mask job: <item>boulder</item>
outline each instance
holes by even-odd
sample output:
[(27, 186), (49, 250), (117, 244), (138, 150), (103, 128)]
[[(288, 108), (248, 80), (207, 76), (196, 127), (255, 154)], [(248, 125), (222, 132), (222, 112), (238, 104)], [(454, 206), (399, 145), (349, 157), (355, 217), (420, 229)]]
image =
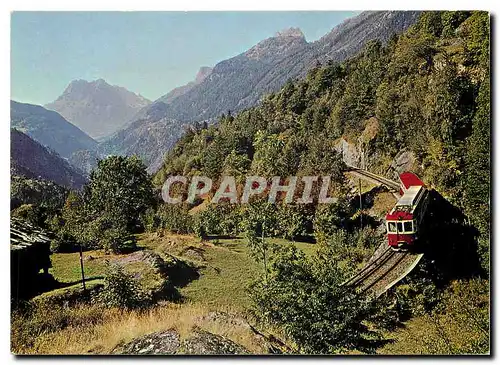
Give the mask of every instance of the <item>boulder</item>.
[(171, 355), (176, 353), (180, 346), (180, 342), (179, 333), (171, 329), (169, 330), (152, 333), (135, 339), (113, 352), (125, 355)]
[(190, 355), (232, 355), (249, 354), (250, 352), (242, 346), (226, 338), (212, 333), (197, 329), (193, 336), (182, 342), (182, 353)]

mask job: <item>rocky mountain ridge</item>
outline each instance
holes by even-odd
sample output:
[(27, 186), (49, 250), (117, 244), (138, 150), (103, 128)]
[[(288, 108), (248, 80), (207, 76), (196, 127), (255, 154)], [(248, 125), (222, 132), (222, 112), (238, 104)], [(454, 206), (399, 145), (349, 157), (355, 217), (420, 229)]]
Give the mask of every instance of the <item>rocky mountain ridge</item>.
[(78, 128), (69, 122), (56, 112), (45, 109), (42, 106), (11, 101), (10, 105), (11, 119), (11, 127), (25, 133), (39, 143), (53, 150), (63, 157), (68, 158), (75, 152), (82, 150), (91, 150), (96, 147), (97, 142)]

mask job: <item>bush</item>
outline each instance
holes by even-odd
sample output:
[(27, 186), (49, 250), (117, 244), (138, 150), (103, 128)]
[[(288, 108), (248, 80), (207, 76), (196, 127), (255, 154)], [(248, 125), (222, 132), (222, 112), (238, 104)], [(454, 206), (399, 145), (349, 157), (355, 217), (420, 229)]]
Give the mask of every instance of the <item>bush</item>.
[(344, 263), (346, 268), (356, 269), (358, 264), (360, 264), (371, 256), (376, 248), (383, 239), (382, 235), (378, 234), (373, 229), (365, 228), (363, 230), (350, 233), (348, 231), (340, 229), (335, 230), (331, 230), (328, 236), (324, 235), (317, 237), (318, 243), (328, 249), (330, 255), (340, 262)]
[(194, 232), (194, 221), (188, 210), (188, 207), (184, 205), (172, 204), (161, 204), (158, 209), (150, 208), (143, 214), (141, 216), (141, 221), (144, 227), (147, 232), (153, 232), (162, 229), (164, 229), (170, 232), (180, 234), (188, 234)]
[(251, 232), (260, 238), (263, 233), (265, 237), (272, 237), (281, 236), (281, 230), (277, 222), (276, 205), (269, 203), (266, 201), (255, 201), (245, 207), (242, 213), (241, 229), (245, 232)]
[(252, 285), (251, 292), (254, 308), (253, 312), (260, 320), (279, 326), (287, 336), (294, 342), (299, 353), (320, 354), (339, 353), (355, 349), (370, 351), (369, 342), (365, 336), (370, 333), (362, 323), (371, 314), (371, 309), (361, 296), (357, 295), (352, 288), (341, 287), (341, 284), (346, 277), (336, 262), (329, 254), (327, 250), (321, 252), (313, 259), (307, 259), (303, 253), (292, 245), (283, 247), (276, 246), (270, 264), (270, 268), (267, 278), (258, 281)]
[(314, 210), (312, 205), (281, 204), (277, 206), (276, 214), (277, 218), (277, 226), (276, 228), (279, 232), (279, 234), (282, 238), (294, 240), (297, 238), (306, 236), (312, 232), (312, 223), (314, 215)]
[(104, 288), (97, 297), (97, 301), (108, 307), (115, 307), (123, 309), (131, 309), (145, 307), (151, 303), (151, 298), (145, 293), (138, 280), (133, 276), (125, 271), (123, 267), (117, 264), (108, 264), (104, 280), (105, 284)]
[(241, 213), (239, 208), (237, 205), (227, 204), (219, 204), (215, 205), (210, 205), (203, 211), (197, 214), (194, 223), (194, 230), (199, 237), (203, 235), (235, 235), (241, 230)]
[(105, 231), (101, 240), (102, 246), (105, 251), (110, 251), (116, 254), (120, 254), (127, 253), (131, 252), (137, 249), (136, 240), (135, 236), (129, 235), (124, 228), (112, 228)]
[(454, 281), (446, 288), (440, 292), (440, 301), (434, 309), (407, 322), (403, 329), (398, 331), (397, 341), (389, 345), (384, 349), (384, 353), (411, 355), (427, 354), (432, 355), (441, 355), (488, 354), (490, 350), (490, 325), (489, 298), (490, 286), (488, 280), (475, 279)]
[(346, 227), (349, 216), (347, 202), (341, 200), (336, 203), (319, 205), (316, 211), (313, 223), (314, 233), (317, 240), (319, 240), (324, 237), (332, 236), (340, 228)]

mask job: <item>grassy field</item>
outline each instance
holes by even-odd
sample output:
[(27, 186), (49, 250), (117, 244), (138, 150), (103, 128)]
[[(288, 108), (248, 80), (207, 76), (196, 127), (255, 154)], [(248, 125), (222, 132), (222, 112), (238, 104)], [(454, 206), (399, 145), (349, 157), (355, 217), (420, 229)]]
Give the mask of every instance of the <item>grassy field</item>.
[[(139, 244), (146, 248), (152, 249), (160, 253), (165, 252), (195, 263), (199, 266), (200, 277), (179, 290), (181, 294), (187, 301), (196, 304), (202, 304), (208, 307), (229, 306), (235, 309), (246, 309), (248, 305), (248, 298), (246, 290), (249, 284), (258, 276), (262, 269), (250, 255), (245, 239), (239, 237), (233, 238), (214, 238), (207, 242), (200, 243), (199, 239), (187, 236), (173, 236), (158, 237), (146, 234), (141, 236)], [(312, 254), (316, 248), (314, 244), (298, 242), (294, 243), (281, 239), (269, 239), (270, 242), (280, 245), (293, 244), (308, 255)]]
[[(51, 255), (52, 268), (48, 270), (59, 283), (75, 283), (81, 281), (81, 270), (79, 253), (56, 253)], [(104, 275), (105, 261), (107, 259), (111, 259), (114, 255), (106, 255), (100, 250), (84, 252), (84, 271), (86, 280), (91, 280), (100, 278)]]
[[(249, 254), (246, 240), (240, 237), (232, 238), (214, 238), (206, 242), (202, 242), (197, 238), (185, 235), (171, 235), (143, 234), (138, 236), (138, 244), (139, 248), (152, 250), (161, 254), (167, 253), (193, 263), (199, 270), (199, 278), (180, 288), (180, 293), (185, 301), (210, 307), (216, 307), (225, 306), (244, 311), (248, 306), (246, 287), (258, 276), (262, 269)], [(81, 283), (81, 274), (79, 253), (56, 253), (51, 256), (53, 266), (49, 271), (58, 282), (68, 284)], [(86, 280), (90, 282), (102, 279), (105, 273), (106, 261), (119, 261), (127, 255), (107, 255), (101, 250), (84, 252), (84, 269)], [(286, 245), (293, 244), (307, 255), (313, 254), (317, 248), (315, 244), (299, 242), (292, 242), (282, 239), (269, 239), (270, 242), (279, 245)], [(130, 272), (137, 272), (141, 270), (140, 261), (126, 265)]]
[[(13, 351), (24, 353), (55, 354), (110, 353), (116, 346), (148, 333), (173, 328), (184, 338), (198, 328), (226, 337), (244, 346), (254, 353), (265, 353), (266, 349), (247, 326), (239, 326), (209, 319), (211, 314), (220, 312), (242, 315), (249, 306), (246, 289), (249, 283), (257, 277), (261, 268), (250, 256), (245, 240), (241, 238), (223, 238), (202, 242), (195, 237), (164, 234), (144, 234), (138, 236), (138, 248), (152, 250), (160, 254), (171, 254), (198, 267), (199, 277), (178, 287), (183, 300), (178, 304), (163, 302), (158, 306), (146, 311), (123, 311), (112, 309), (100, 309), (88, 304), (77, 307), (43, 307), (28, 319), (13, 317)], [(81, 279), (79, 253), (57, 253), (52, 255), (52, 267), (50, 271), (57, 280), (70, 286), (44, 293), (35, 299), (42, 303), (44, 298), (66, 295), (70, 292), (81, 290)], [(126, 262), (125, 268), (130, 272), (144, 272), (139, 262), (130, 260), (131, 255), (107, 255), (100, 250), (84, 252), (85, 273), (90, 287), (94, 283), (101, 283), (105, 273), (106, 261)], [(273, 243), (280, 245), (293, 244), (310, 256), (317, 246), (307, 243), (294, 243), (279, 239), (271, 239)]]
[[(207, 250), (205, 256), (207, 262), (207, 266), (201, 270), (201, 275), (200, 279), (193, 282), (181, 290), (181, 294), (194, 303), (202, 303), (210, 306), (215, 305), (229, 305), (236, 308), (247, 308), (248, 304), (248, 296), (246, 290), (249, 284), (262, 272), (263, 268), (256, 263), (251, 257), (244, 239), (239, 238), (235, 239), (220, 239), (218, 244), (214, 247)], [(302, 243), (292, 243), (285, 240), (275, 239), (271, 239), (270, 242), (278, 244), (293, 244), (308, 254), (312, 253), (316, 248), (314, 244)]]

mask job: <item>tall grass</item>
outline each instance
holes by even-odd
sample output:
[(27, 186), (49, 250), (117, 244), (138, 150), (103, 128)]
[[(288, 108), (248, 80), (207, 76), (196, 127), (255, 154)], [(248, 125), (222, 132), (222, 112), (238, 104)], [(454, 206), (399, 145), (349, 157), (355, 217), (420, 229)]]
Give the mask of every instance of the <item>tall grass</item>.
[(245, 347), (254, 353), (266, 353), (266, 349), (247, 326), (229, 325), (225, 323), (213, 320), (206, 316), (214, 310), (228, 312), (233, 310), (227, 307), (211, 308), (194, 304), (163, 304), (147, 310), (130, 310), (104, 309), (95, 305), (82, 305), (70, 308), (52, 308), (49, 316), (41, 310), (37, 310), (28, 316), (14, 315), (12, 322), (12, 352), (19, 354), (105, 354), (111, 353), (122, 345), (140, 336), (158, 331), (173, 329), (179, 333), (181, 340), (189, 337), (195, 328), (200, 328), (225, 337)]

